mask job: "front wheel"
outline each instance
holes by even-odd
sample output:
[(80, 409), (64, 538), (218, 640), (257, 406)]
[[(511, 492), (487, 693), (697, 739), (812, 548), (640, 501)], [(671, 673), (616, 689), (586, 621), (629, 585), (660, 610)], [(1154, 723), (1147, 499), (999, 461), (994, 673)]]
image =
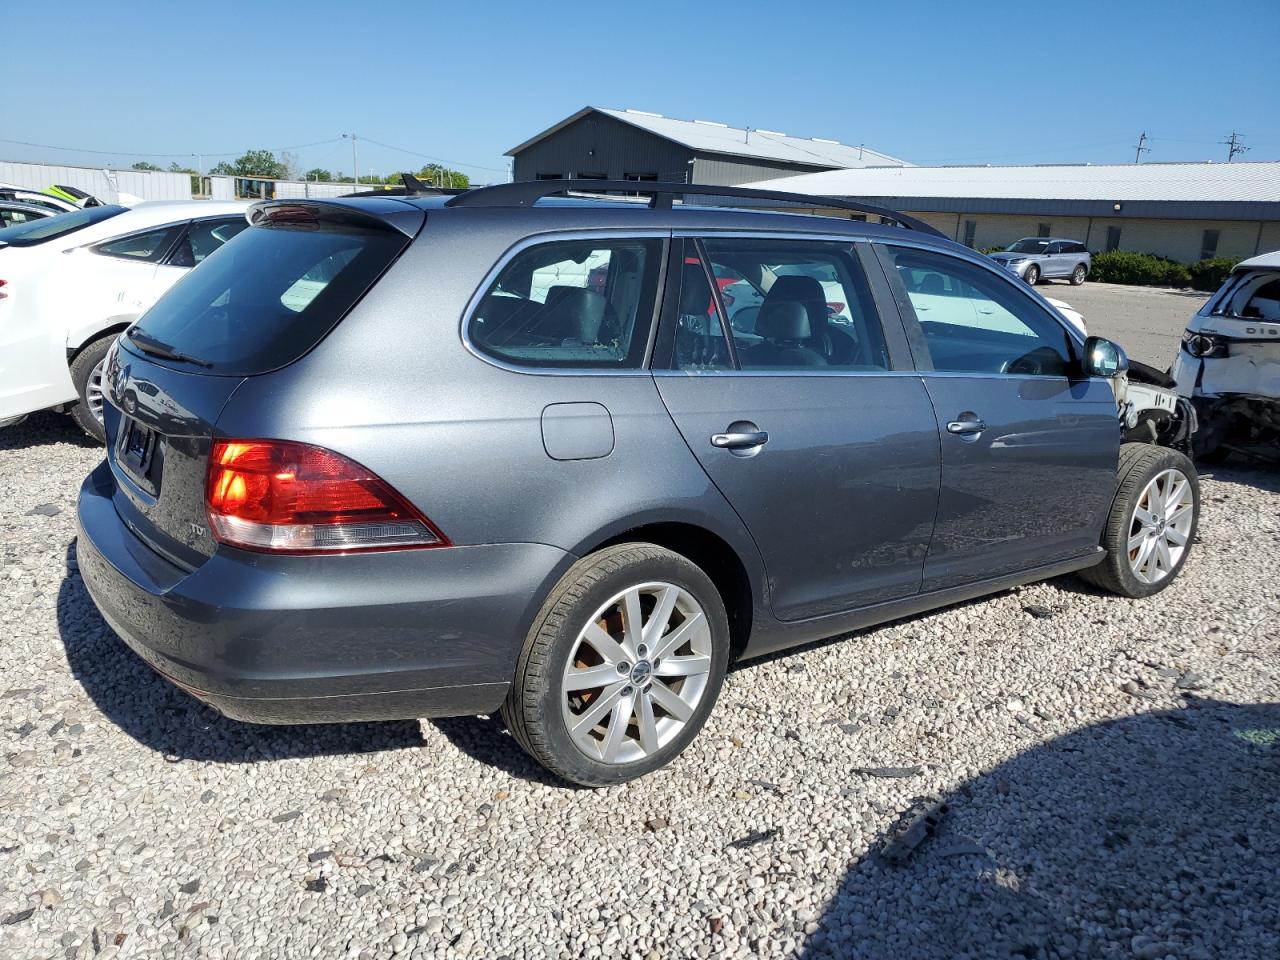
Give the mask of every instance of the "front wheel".
[(1193, 463), (1180, 452), (1149, 444), (1131, 443), (1121, 446), (1118, 489), (1104, 529), (1102, 544), (1108, 555), (1100, 565), (1080, 571), (1083, 579), (1119, 595), (1136, 599), (1150, 596), (1164, 589), (1176, 578), (1186, 561), (1197, 530), (1200, 505), (1198, 477)]
[(79, 399), (70, 410), (71, 416), (89, 436), (100, 442), (105, 442), (105, 430), (103, 422), (103, 371), (106, 354), (117, 337), (114, 333), (92, 342), (78, 353), (70, 365), (71, 378)]
[(1024, 278), (1029, 285), (1034, 286), (1039, 282), (1040, 276), (1040, 271), (1038, 267), (1034, 265), (1028, 266), (1028, 268)]
[(1084, 284), (1087, 274), (1087, 269), (1083, 264), (1079, 264), (1073, 271), (1070, 277), (1070, 283), (1077, 286)]
[(515, 681), (501, 712), (510, 732), (526, 751), (559, 777), (584, 786), (608, 786), (633, 779), (666, 765), (692, 741), (711, 712), (728, 666), (729, 632), (724, 602), (706, 573), (684, 557), (652, 544), (632, 543), (607, 548), (574, 564), (551, 592), (532, 627), (517, 665)]

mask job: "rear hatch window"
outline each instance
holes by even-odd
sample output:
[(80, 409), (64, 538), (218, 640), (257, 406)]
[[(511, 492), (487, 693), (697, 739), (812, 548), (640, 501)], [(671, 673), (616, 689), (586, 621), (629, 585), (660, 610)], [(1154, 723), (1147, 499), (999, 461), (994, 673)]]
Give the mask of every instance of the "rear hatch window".
[(249, 376), (264, 373), (291, 363), (314, 347), (347, 313), (411, 240), (392, 228), (361, 225), (354, 220), (323, 221), (301, 206), (271, 210), (267, 219), (241, 232), (185, 277), (141, 318), (128, 337), (130, 347), (184, 366), (223, 376)]
[(113, 205), (103, 205), (54, 215), (38, 220), (34, 220), (0, 229), (0, 246), (26, 247), (35, 246), (70, 234), (125, 212), (125, 207)]

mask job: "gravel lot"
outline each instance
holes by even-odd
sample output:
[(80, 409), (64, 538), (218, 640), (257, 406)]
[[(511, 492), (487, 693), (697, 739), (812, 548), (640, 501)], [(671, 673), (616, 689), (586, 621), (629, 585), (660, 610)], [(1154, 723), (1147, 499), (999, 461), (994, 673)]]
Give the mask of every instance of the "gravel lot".
[[(1099, 595), (1072, 579), (1056, 580), (737, 668), (701, 738), (674, 767), (633, 785), (593, 793), (547, 780), (491, 719), (266, 729), (223, 720), (156, 677), (106, 629), (87, 596), (74, 564), (74, 503), (79, 481), (100, 456), (64, 418), (44, 414), (0, 435), (0, 619), (5, 627), (0, 666), (0, 958), (62, 957), (690, 957), (723, 956), (1257, 958), (1280, 956), (1280, 582), (1280, 474), (1232, 468), (1205, 479), (1202, 536), (1179, 582), (1155, 600), (1135, 603)], [(937, 828), (922, 839), (900, 828), (930, 809)]]
[(1041, 294), (1068, 303), (1083, 314), (1089, 332), (1116, 341), (1134, 358), (1165, 370), (1171, 365), (1188, 322), (1210, 295), (1192, 290), (1179, 290), (1087, 282), (1077, 288), (1064, 281), (1051, 281), (1036, 288)]

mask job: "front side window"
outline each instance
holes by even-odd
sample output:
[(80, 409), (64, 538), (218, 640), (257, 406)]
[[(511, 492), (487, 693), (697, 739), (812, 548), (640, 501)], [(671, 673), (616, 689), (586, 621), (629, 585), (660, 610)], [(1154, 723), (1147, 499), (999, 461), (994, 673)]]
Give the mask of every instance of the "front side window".
[(92, 249), (97, 254), (120, 259), (144, 262), (151, 262), (159, 259), (170, 247), (183, 225), (176, 224), (134, 234), (96, 245)]
[(608, 369), (638, 369), (643, 365), (652, 319), (663, 242), (656, 239), (596, 239), (557, 241), (538, 244), (521, 251), (506, 264), (469, 319), (467, 330), (471, 344), (479, 351), (500, 360), (528, 367), (570, 367)]
[(955, 257), (921, 250), (890, 247), (891, 256), (914, 313), (936, 371), (1021, 375), (1066, 376), (1074, 355), (1064, 327), (1018, 288), (1017, 282)]
[(704, 245), (723, 313), (727, 319), (740, 369), (759, 368), (809, 370), (889, 370), (889, 355), (867, 284), (850, 241), (708, 238)]

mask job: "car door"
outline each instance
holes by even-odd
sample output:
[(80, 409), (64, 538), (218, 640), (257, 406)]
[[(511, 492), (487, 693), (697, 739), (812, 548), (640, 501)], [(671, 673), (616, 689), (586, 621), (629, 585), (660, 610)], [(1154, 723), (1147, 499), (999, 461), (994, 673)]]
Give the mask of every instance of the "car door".
[(1060, 277), (1065, 276), (1071, 271), (1065, 266), (1067, 258), (1064, 254), (1065, 244), (1057, 240), (1048, 245), (1043, 273), (1047, 277)]
[[(943, 251), (887, 244), (879, 248), (890, 283), (895, 287), (922, 376), (941, 426), (942, 476), (937, 519), (924, 570), (923, 590), (938, 590), (1031, 569), (1095, 552), (1114, 491), (1120, 432), (1111, 382), (1078, 374), (1080, 344), (1073, 333), (1020, 284), (995, 269)], [(947, 275), (974, 302), (948, 315), (918, 311), (905, 275), (926, 269)]]
[[(840, 240), (734, 236), (688, 240), (673, 252), (658, 351), (654, 380), (681, 435), (712, 481), (744, 520), (764, 558), (773, 613), (781, 620), (802, 620), (908, 596), (919, 592), (940, 478), (937, 427), (929, 397), (919, 377), (910, 375), (905, 335), (895, 315), (883, 326), (865, 272), (866, 244)], [(764, 292), (750, 333), (727, 324), (724, 303), (712, 278), (733, 272)], [(829, 268), (839, 277), (850, 323), (830, 325), (825, 305), (830, 293), (807, 272)], [(791, 277), (778, 274), (783, 266), (796, 267)]]

